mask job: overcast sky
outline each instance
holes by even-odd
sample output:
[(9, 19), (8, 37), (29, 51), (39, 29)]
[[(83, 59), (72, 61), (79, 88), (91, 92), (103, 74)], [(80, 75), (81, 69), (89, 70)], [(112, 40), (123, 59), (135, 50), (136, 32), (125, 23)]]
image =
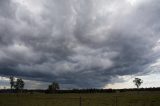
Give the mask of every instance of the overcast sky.
[(129, 81), (136, 77), (144, 78), (152, 80), (144, 83), (144, 86), (157, 86), (156, 82), (160, 82), (159, 80), (153, 80), (155, 77), (159, 77), (160, 57), (160, 1), (158, 0), (0, 0), (0, 66), (1, 86), (7, 85), (8, 80), (3, 77), (16, 76), (25, 79), (26, 83), (26, 88), (45, 88), (50, 82), (55, 81), (59, 82), (63, 88), (99, 88), (112, 87), (119, 88), (125, 85), (125, 87), (130, 87), (128, 81)]

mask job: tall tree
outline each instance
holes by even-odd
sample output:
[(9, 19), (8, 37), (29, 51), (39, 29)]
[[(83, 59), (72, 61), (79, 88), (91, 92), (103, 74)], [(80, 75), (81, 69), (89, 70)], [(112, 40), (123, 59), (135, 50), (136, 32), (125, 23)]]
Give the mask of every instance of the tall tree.
[(25, 84), (23, 80), (20, 78), (18, 78), (17, 81), (16, 81), (14, 86), (16, 90), (22, 90), (23, 89)]
[(139, 78), (135, 78), (133, 81), (137, 88), (139, 88), (139, 87), (143, 82), (143, 80)]
[(53, 82), (52, 84), (48, 86), (49, 93), (50, 92), (52, 93), (55, 92), (60, 89), (60, 87), (58, 83), (57, 82)]
[(15, 80), (14, 82), (15, 78), (12, 76), (10, 76), (10, 86), (12, 90), (14, 88)]

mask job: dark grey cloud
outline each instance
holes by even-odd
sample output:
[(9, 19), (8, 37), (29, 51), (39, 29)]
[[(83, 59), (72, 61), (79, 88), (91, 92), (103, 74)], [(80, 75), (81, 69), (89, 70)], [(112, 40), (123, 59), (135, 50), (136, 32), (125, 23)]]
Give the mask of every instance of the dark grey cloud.
[(151, 65), (156, 62), (159, 56), (155, 49), (160, 38), (159, 33), (160, 24), (159, 17), (159, 2), (149, 0), (145, 2), (143, 0), (139, 3), (132, 5), (126, 0), (122, 1), (113, 0), (112, 2), (108, 0), (80, 0), (82, 1), (74, 0), (65, 1), (63, 0), (45, 0), (47, 1), (40, 0), (30, 1), (32, 0), (24, 1), (18, 0), (14, 1), (10, 0), (1, 0), (0, 3), (0, 76), (7, 76), (14, 75), (18, 77), (22, 77), (28, 80), (33, 80), (45, 82), (57, 81), (65, 88), (75, 88), (73, 87), (88, 88), (93, 87), (100, 88), (109, 83), (113, 83), (118, 76), (132, 75), (150, 73), (149, 69)]

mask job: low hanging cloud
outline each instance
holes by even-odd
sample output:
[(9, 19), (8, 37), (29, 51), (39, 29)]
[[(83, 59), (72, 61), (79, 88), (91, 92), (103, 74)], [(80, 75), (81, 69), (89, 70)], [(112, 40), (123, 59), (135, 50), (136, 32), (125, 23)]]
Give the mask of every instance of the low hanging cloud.
[(124, 0), (120, 1), (116, 0), (111, 1), (107, 0), (65, 0), (23, 0), (1, 0), (0, 3), (0, 76), (12, 76), (22, 77), (28, 80), (33, 80), (45, 82), (58, 81), (64, 88), (69, 86), (72, 87), (88, 88), (92, 87), (101, 88), (109, 83), (113, 83), (113, 79), (119, 76), (132, 75), (140, 74), (141, 75), (152, 72), (150, 69), (151, 64), (155, 63), (159, 57), (158, 50), (155, 49), (160, 38), (159, 31), (160, 26), (159, 15), (160, 8), (159, 1), (148, 0), (146, 1), (142, 0), (133, 2), (132, 0)]

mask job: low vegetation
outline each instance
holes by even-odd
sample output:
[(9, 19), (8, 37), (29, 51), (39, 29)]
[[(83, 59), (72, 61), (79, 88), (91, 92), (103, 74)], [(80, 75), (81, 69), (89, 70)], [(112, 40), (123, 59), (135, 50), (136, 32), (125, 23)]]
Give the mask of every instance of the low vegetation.
[(151, 91), (153, 92), (147, 91), (142, 91), (138, 93), (133, 91), (132, 92), (106, 93), (71, 93), (57, 94), (53, 94), (35, 93), (31, 94), (29, 93), (5, 94), (0, 94), (0, 106), (160, 106), (160, 91)]

